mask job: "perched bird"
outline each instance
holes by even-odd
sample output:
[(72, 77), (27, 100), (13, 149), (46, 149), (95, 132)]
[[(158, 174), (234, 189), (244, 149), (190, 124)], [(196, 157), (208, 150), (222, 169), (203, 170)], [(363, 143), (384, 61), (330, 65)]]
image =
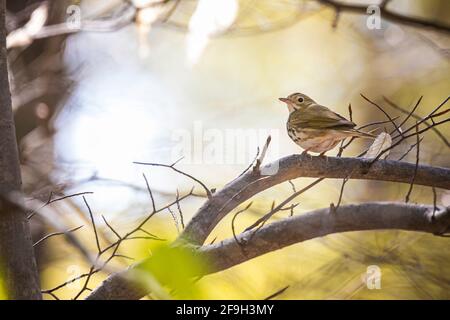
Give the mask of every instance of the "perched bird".
[(287, 123), (287, 131), (290, 138), (297, 144), (304, 149), (305, 154), (309, 151), (322, 154), (332, 149), (341, 141), (350, 137), (360, 137), (375, 138), (372, 134), (359, 131), (355, 129), (356, 124), (348, 120), (324, 106), (318, 104), (306, 95), (299, 93), (294, 93), (285, 98), (279, 98), (279, 100), (287, 104), (289, 112), (289, 117)]

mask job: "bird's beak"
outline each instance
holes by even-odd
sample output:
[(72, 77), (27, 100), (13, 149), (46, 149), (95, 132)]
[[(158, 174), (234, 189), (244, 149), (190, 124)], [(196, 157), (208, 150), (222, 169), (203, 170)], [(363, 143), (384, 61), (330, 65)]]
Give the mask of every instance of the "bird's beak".
[(290, 103), (290, 100), (286, 98), (279, 98), (279, 100), (285, 103)]

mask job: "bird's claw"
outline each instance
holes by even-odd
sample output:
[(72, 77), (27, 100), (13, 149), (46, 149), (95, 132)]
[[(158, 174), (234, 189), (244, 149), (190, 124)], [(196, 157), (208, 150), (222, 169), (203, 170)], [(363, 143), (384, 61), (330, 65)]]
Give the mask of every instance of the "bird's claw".
[(311, 161), (313, 157), (312, 155), (308, 153), (308, 150), (304, 150), (301, 154), (301, 156), (309, 156), (310, 158)]

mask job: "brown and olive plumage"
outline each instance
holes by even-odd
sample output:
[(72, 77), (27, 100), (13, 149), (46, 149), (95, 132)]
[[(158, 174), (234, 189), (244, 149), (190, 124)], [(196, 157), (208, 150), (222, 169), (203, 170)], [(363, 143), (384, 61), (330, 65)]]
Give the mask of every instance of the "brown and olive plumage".
[(332, 149), (341, 141), (350, 137), (368, 137), (373, 138), (373, 135), (359, 131), (355, 129), (356, 124), (348, 120), (324, 106), (318, 104), (306, 95), (299, 93), (294, 93), (285, 98), (279, 98), (279, 100), (287, 104), (289, 111), (289, 117), (287, 123), (287, 128), (288, 134), (292, 140), (307, 152), (309, 151), (322, 154)]

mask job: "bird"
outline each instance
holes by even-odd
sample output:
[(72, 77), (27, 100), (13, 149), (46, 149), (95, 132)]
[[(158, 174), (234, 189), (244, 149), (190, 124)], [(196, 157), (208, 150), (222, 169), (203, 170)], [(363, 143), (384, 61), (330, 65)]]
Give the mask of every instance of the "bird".
[(301, 93), (294, 93), (285, 98), (279, 98), (279, 100), (287, 104), (289, 112), (289, 117), (287, 123), (287, 133), (292, 140), (303, 149), (305, 154), (309, 152), (319, 153), (320, 156), (324, 156), (326, 152), (332, 149), (341, 141), (347, 138), (353, 137), (376, 138), (370, 133), (366, 133), (355, 129), (356, 125), (354, 122), (350, 121), (326, 107), (317, 103), (312, 99), (306, 95)]

